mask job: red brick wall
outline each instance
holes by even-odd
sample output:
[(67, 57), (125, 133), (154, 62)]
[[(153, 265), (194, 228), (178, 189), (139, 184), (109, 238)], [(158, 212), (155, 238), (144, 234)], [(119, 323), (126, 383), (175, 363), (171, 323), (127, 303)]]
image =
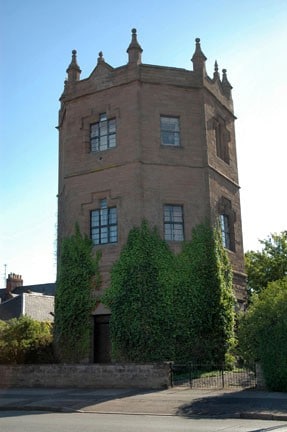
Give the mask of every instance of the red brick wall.
[[(88, 79), (69, 84), (62, 98), (59, 156), (59, 239), (72, 233), (76, 220), (84, 232), (89, 233), (89, 211), (99, 207), (100, 199), (107, 198), (109, 206), (117, 205), (119, 243), (99, 247), (103, 253), (101, 264), (105, 287), (108, 282), (111, 265), (118, 256), (121, 248), (126, 241), (129, 230), (146, 219), (163, 234), (163, 204), (181, 204), (184, 208), (185, 238), (190, 240), (192, 227), (210, 217), (214, 220), (218, 214), (217, 205), (222, 196), (229, 199), (236, 214), (235, 233), (235, 250), (230, 255), (234, 271), (238, 273), (244, 273), (241, 219), (232, 100), (223, 95), (218, 83), (206, 78), (203, 84), (194, 72), (181, 69), (142, 65), (129, 65), (114, 69), (101, 63)], [(106, 111), (108, 118), (117, 117), (117, 148), (93, 154), (89, 150), (89, 125), (98, 120), (98, 114)], [(160, 115), (180, 116), (181, 148), (174, 148), (160, 145)], [(215, 115), (224, 117), (230, 136), (230, 164), (217, 157), (214, 131), (212, 124)], [(174, 243), (172, 247), (177, 251), (181, 245)]]

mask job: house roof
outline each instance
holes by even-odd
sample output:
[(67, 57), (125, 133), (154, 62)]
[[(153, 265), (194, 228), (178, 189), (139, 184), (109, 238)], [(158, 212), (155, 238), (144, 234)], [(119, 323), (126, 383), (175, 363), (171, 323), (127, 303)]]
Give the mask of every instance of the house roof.
[(23, 315), (27, 315), (36, 320), (41, 321), (54, 321), (54, 314), (53, 316), (54, 309), (54, 296), (43, 295), (42, 293), (26, 293), (24, 292), (0, 304), (0, 320), (9, 320), (13, 318), (17, 318)]
[(0, 320), (6, 321), (7, 320), (17, 317), (21, 316), (22, 306), (22, 298), (21, 296), (17, 296), (4, 302), (0, 304)]
[(11, 299), (11, 296), (17, 295), (24, 293), (28, 293), (32, 292), (51, 296), (55, 296), (56, 284), (57, 283), (48, 283), (44, 284), (28, 285), (16, 287), (10, 294), (11, 295), (7, 295), (7, 290), (5, 289), (0, 289), (0, 303), (1, 303), (10, 299)]
[(13, 291), (13, 294), (19, 294), (32, 292), (51, 296), (55, 296), (56, 284), (57, 283), (45, 283), (47, 284), (28, 285), (16, 287)]

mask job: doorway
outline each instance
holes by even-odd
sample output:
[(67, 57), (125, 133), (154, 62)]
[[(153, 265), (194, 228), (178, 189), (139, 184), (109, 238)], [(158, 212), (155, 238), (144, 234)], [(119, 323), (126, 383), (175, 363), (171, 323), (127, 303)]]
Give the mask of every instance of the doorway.
[(95, 315), (94, 318), (94, 363), (111, 363), (111, 344), (109, 327), (110, 315), (104, 314), (106, 315)]

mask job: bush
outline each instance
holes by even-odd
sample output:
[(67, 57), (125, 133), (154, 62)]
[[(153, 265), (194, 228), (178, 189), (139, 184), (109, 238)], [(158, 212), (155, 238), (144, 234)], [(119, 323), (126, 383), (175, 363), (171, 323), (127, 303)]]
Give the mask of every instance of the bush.
[(276, 391), (287, 391), (287, 276), (286, 278), (267, 284), (269, 285), (257, 295), (253, 295), (252, 299), (252, 303), (245, 315), (241, 317), (238, 333), (240, 353), (246, 362), (250, 362), (259, 361), (261, 364), (267, 387), (271, 390)]
[(39, 322), (27, 316), (22, 316), (22, 317), (12, 319), (6, 322), (0, 320), (0, 364), (48, 363), (55, 361), (52, 344), (52, 324), (48, 322)]

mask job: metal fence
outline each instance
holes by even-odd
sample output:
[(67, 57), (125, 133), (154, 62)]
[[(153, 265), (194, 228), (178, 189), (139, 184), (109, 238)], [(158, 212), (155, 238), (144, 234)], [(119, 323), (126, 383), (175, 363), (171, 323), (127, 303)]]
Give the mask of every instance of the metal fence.
[(235, 368), (232, 370), (227, 370), (222, 366), (214, 366), (190, 363), (186, 364), (171, 364), (171, 386), (188, 386), (197, 389), (211, 389), (213, 388), (218, 389), (239, 387), (244, 388), (256, 388), (256, 373), (255, 368)]

